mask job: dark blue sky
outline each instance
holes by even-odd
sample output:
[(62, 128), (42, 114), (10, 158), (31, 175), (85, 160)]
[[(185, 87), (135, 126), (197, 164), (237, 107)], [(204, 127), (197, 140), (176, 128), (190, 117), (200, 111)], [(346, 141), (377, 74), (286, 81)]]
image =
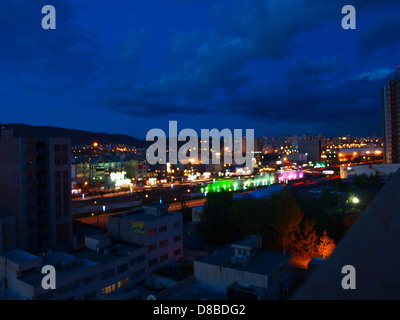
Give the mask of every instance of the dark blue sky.
[[(381, 135), (382, 119), (380, 89), (400, 63), (399, 49), (400, 9), (398, 0), (345, 0), (229, 0), (225, 1), (197, 0), (96, 1), (92, 0), (2, 0), (0, 6), (0, 123), (22, 123), (126, 134), (144, 139), (148, 130), (155, 128), (167, 129), (169, 120), (178, 120), (178, 129), (255, 129), (255, 136), (304, 134), (343, 135)], [(57, 30), (41, 29), (42, 5), (52, 4), (57, 9)], [(357, 30), (343, 30), (341, 8), (347, 4), (354, 5), (357, 11)]]

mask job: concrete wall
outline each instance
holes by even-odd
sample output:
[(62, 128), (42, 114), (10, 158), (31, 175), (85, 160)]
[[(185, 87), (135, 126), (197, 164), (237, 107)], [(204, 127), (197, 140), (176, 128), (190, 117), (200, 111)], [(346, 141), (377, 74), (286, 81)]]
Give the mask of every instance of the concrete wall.
[(267, 276), (253, 273), (226, 267), (222, 266), (209, 264), (194, 260), (194, 267), (195, 281), (224, 290), (228, 290), (226, 288), (236, 282), (240, 282), (259, 287), (267, 289)]

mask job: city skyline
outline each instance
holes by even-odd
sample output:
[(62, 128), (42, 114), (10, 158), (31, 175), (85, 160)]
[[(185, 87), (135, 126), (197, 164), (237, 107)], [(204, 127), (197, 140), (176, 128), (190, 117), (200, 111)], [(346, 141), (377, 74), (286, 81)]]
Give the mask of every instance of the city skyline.
[(8, 31), (2, 34), (3, 48), (0, 53), (4, 66), (0, 78), (1, 83), (0, 102), (4, 106), (0, 114), (3, 123), (22, 123), (41, 126), (54, 126), (98, 132), (126, 134), (144, 140), (147, 132), (154, 128), (168, 129), (168, 121), (177, 121), (180, 128), (192, 128), (198, 131), (203, 128), (254, 129), (256, 137), (304, 134), (331, 136), (355, 135), (360, 136), (382, 135), (382, 106), (380, 89), (388, 84), (389, 74), (394, 72), (399, 64), (395, 53), (400, 44), (392, 31), (398, 27), (398, 9), (395, 1), (352, 1), (356, 9), (357, 25), (356, 30), (344, 30), (341, 25), (343, 1), (322, 4), (315, 1), (304, 1), (295, 5), (291, 2), (273, 1), (267, 5), (262, 1), (233, 2), (183, 1), (140, 3), (121, 2), (117, 5), (102, 4), (92, 1), (63, 1), (55, 0), (50, 2), (57, 10), (57, 30), (43, 30), (41, 25), (43, 1), (24, 3), (5, 1), (0, 17), (1, 28)]

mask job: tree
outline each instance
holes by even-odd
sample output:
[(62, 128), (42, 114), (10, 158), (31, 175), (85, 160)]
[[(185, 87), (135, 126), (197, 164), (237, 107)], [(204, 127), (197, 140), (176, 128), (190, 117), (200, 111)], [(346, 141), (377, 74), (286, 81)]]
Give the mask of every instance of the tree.
[(213, 243), (220, 244), (228, 243), (234, 241), (233, 232), (233, 227), (231, 223), (230, 216), (230, 211), (232, 204), (233, 198), (232, 193), (228, 192), (224, 192), (216, 193), (212, 192), (207, 195), (207, 199), (201, 219), (203, 225), (204, 235), (207, 240)]
[(323, 257), (321, 258), (325, 259), (331, 255), (334, 250), (336, 246), (334, 241), (327, 235), (326, 230), (325, 232), (324, 230), (323, 235), (320, 239), (319, 243), (317, 247), (318, 253)]
[(293, 247), (294, 254), (304, 259), (310, 259), (314, 258), (317, 254), (318, 237), (316, 233), (315, 226), (316, 225), (314, 220), (307, 219), (303, 222), (300, 230), (296, 234), (296, 240)]
[(303, 219), (303, 213), (293, 196), (286, 189), (280, 192), (272, 194), (266, 204), (267, 208), (267, 215), (269, 222), (269, 224), (275, 232), (277, 242), (283, 251), (286, 251), (289, 246), (294, 242), (294, 232), (298, 230), (300, 224)]

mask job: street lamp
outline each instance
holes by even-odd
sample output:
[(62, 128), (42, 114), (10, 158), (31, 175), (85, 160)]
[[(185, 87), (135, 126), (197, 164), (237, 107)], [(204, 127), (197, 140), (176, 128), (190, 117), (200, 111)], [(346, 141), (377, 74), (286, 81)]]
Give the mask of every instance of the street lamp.
[(358, 204), (360, 202), (359, 198), (355, 197), (352, 199), (353, 204)]

